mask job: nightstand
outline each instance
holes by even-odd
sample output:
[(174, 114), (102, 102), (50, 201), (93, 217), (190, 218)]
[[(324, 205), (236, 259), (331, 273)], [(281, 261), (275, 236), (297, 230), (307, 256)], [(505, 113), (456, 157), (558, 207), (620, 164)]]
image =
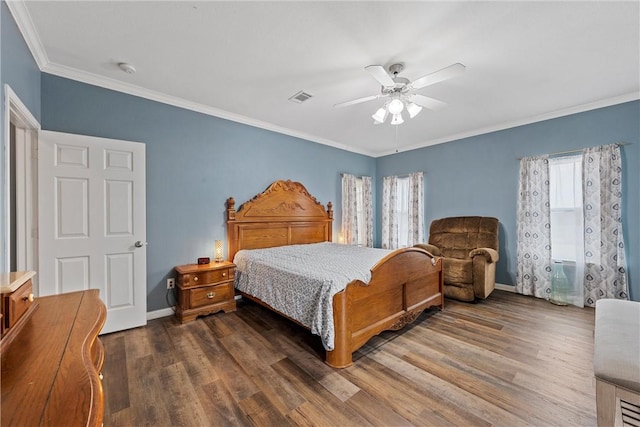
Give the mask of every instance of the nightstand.
[(235, 264), (223, 260), (223, 262), (212, 262), (208, 264), (190, 264), (175, 267), (177, 274), (178, 303), (176, 309), (176, 316), (181, 323), (185, 323), (194, 320), (197, 316), (211, 314), (222, 310), (226, 312), (235, 311), (236, 307), (234, 296), (234, 286)]

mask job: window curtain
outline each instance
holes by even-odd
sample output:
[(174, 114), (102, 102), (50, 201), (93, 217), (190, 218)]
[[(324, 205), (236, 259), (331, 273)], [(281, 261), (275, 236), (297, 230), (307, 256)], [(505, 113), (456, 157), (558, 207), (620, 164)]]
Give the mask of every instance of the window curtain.
[(408, 211), (409, 215), (408, 228), (408, 236), (407, 247), (411, 247), (415, 244), (424, 242), (424, 216), (423, 212), (424, 208), (424, 176), (423, 172), (416, 172), (409, 175), (409, 207)]
[(357, 177), (346, 173), (342, 175), (342, 221), (341, 230), (343, 242), (347, 244), (357, 244), (358, 233), (357, 220)]
[(362, 176), (363, 197), (364, 221), (365, 245), (368, 247), (373, 247), (373, 208), (372, 185), (372, 178), (367, 176)]
[(548, 299), (551, 292), (551, 249), (549, 185), (549, 167), (548, 156), (521, 158), (520, 166), (519, 189), (519, 198), (517, 208), (517, 266), (515, 291), (522, 294)]
[(382, 211), (382, 216), (381, 245), (383, 249), (396, 249), (398, 246), (398, 224), (396, 207), (397, 205), (397, 177), (395, 176), (383, 177)]
[(598, 299), (607, 298), (628, 299), (625, 250), (622, 228), (621, 212), (622, 200), (622, 167), (619, 145), (607, 145), (583, 150), (584, 241), (585, 269), (584, 275), (585, 297), (585, 305), (593, 307)]
[(424, 241), (424, 172), (411, 173), (407, 178), (400, 178), (393, 176), (383, 178), (382, 211), (382, 233), (381, 246), (385, 249), (396, 249), (403, 245), (409, 247)]

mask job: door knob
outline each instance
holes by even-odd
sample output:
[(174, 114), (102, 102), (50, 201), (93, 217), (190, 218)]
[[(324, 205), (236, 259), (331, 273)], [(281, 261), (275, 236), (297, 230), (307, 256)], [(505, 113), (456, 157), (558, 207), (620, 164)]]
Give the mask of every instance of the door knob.
[(139, 248), (144, 246), (147, 245), (147, 242), (137, 241), (134, 244), (134, 246)]

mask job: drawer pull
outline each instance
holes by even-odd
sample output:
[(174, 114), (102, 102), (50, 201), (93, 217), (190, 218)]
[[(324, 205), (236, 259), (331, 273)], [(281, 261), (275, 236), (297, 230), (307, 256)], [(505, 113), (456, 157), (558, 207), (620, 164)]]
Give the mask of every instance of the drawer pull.
[(200, 279), (196, 276), (193, 278), (194, 282), (196, 282)]
[(226, 277), (226, 273), (222, 273), (222, 277)]
[(34, 300), (34, 295), (35, 294), (31, 293), (27, 296), (25, 296), (21, 299), (26, 302), (26, 301), (33, 302)]
[(214, 292), (210, 292), (206, 294), (206, 295), (208, 299), (213, 299), (215, 297), (216, 293)]

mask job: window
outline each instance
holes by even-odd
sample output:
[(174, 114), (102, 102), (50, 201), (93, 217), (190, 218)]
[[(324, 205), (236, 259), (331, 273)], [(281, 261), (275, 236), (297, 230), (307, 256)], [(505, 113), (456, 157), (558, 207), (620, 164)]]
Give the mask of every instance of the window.
[(356, 182), (356, 240), (357, 244), (361, 246), (367, 246), (367, 238), (366, 231), (367, 229), (365, 221), (365, 206), (363, 184), (363, 178), (357, 178)]
[(389, 249), (394, 249), (411, 246), (424, 240), (423, 214), (424, 206), (423, 185), (424, 177), (423, 172), (416, 172), (403, 177), (393, 176), (383, 177), (382, 209), (382, 248)]
[(583, 236), (582, 169), (582, 156), (569, 156), (549, 159), (551, 234), (551, 241), (552, 259), (562, 261), (575, 261), (581, 257)]
[(410, 190), (409, 181), (409, 177), (397, 178), (397, 188), (396, 207), (398, 226), (398, 246), (400, 248), (409, 246), (409, 194)]

